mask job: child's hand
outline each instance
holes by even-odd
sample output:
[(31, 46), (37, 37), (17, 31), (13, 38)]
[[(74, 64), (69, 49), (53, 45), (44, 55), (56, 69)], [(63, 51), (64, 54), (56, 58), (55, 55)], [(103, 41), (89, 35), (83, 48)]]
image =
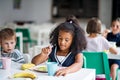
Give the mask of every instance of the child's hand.
[(110, 31), (111, 30), (107, 29), (103, 31), (102, 35), (105, 37), (107, 37), (107, 35)]
[(42, 48), (42, 50), (41, 54), (49, 55), (51, 53), (52, 49), (52, 47), (51, 46), (47, 46), (49, 47)]
[(65, 68), (61, 68), (63, 69), (59, 69), (56, 73), (55, 76), (66, 76), (64, 75), (68, 74), (68, 70)]

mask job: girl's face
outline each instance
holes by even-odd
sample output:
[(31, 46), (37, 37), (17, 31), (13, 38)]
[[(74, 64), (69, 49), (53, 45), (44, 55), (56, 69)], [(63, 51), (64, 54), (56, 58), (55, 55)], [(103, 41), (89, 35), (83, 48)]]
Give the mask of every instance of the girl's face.
[(3, 40), (1, 44), (2, 44), (3, 51), (7, 53), (11, 53), (14, 49), (16, 44), (16, 40), (15, 39), (11, 39), (9, 40)]
[(71, 33), (70, 32), (60, 31), (59, 30), (58, 43), (60, 50), (65, 51), (65, 50), (69, 50), (70, 47), (72, 43), (73, 39), (73, 37)]
[(120, 22), (117, 21), (113, 21), (112, 24), (111, 28), (114, 35), (115, 34), (116, 34), (120, 32)]

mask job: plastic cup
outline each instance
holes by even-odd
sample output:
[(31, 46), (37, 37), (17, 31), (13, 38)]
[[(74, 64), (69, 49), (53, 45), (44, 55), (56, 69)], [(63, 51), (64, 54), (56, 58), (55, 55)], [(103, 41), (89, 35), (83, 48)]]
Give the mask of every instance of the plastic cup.
[(2, 59), (0, 59), (0, 68), (2, 68)]
[(50, 76), (54, 76), (58, 68), (58, 63), (56, 62), (49, 62), (45, 63), (47, 64), (48, 75)]
[(3, 69), (7, 69), (8, 70), (9, 69), (10, 71), (11, 65), (11, 58), (6, 57), (2, 57), (2, 62), (3, 66), (2, 64), (3, 68)]

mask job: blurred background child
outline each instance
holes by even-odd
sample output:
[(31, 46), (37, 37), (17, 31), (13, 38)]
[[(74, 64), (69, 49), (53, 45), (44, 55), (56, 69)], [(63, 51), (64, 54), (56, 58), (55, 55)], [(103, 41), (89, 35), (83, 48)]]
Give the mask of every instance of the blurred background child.
[(116, 42), (116, 46), (119, 47), (120, 47), (120, 18), (116, 18), (118, 19), (113, 20), (111, 26), (111, 32), (109, 32), (106, 36), (107, 40), (109, 41)]
[[(86, 51), (94, 51), (101, 52), (105, 50), (108, 50), (112, 53), (117, 54), (118, 53), (116, 49), (110, 45), (110, 44), (107, 39), (104, 39), (106, 38), (98, 34), (102, 33), (101, 32), (101, 21), (100, 20), (96, 18), (91, 18), (93, 19), (90, 19), (87, 25), (87, 29), (86, 30), (88, 34), (87, 38), (86, 36), (87, 42), (87, 46)], [(111, 69), (112, 80), (115, 80), (116, 72), (117, 67), (118, 69), (118, 65), (114, 64), (110, 64), (112, 63), (110, 62), (109, 61)], [(112, 67), (113, 66), (115, 67)]]
[[(109, 32), (106, 34), (106, 38), (107, 40), (112, 42), (116, 42), (116, 46), (119, 47), (120, 47), (120, 18), (117, 18), (113, 20), (111, 26), (111, 32)], [(116, 78), (116, 71), (119, 67), (120, 69), (120, 60), (110, 59), (109, 58), (109, 63), (111, 67), (111, 73), (113, 80), (117, 79)]]
[(86, 50), (89, 51), (95, 51), (100, 52), (101, 51), (108, 50), (112, 53), (118, 54), (117, 53), (117, 52), (109, 43), (103, 36), (99, 35), (101, 32), (101, 21), (99, 19), (95, 18), (91, 18), (88, 23), (87, 26), (86, 31), (88, 34), (87, 38), (86, 36), (87, 42), (87, 46)]
[(19, 50), (15, 49), (14, 50), (16, 43), (16, 33), (14, 32), (15, 31), (9, 28), (5, 28), (1, 30), (0, 33), (0, 38), (1, 52), (1, 56), (4, 57), (9, 57), (13, 60), (12, 61), (20, 63), (24, 63), (25, 62), (22, 54)]

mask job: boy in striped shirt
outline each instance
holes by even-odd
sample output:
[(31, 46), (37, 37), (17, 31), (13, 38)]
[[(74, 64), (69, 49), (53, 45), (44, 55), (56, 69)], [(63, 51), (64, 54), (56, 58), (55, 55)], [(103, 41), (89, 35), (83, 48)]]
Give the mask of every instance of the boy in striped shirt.
[(15, 31), (9, 28), (5, 28), (1, 30), (0, 33), (0, 38), (1, 52), (1, 56), (4, 57), (9, 57), (13, 60), (12, 61), (20, 63), (24, 63), (25, 61), (22, 54), (24, 53), (22, 53), (17, 49), (15, 49), (16, 41), (16, 33), (14, 32)]

